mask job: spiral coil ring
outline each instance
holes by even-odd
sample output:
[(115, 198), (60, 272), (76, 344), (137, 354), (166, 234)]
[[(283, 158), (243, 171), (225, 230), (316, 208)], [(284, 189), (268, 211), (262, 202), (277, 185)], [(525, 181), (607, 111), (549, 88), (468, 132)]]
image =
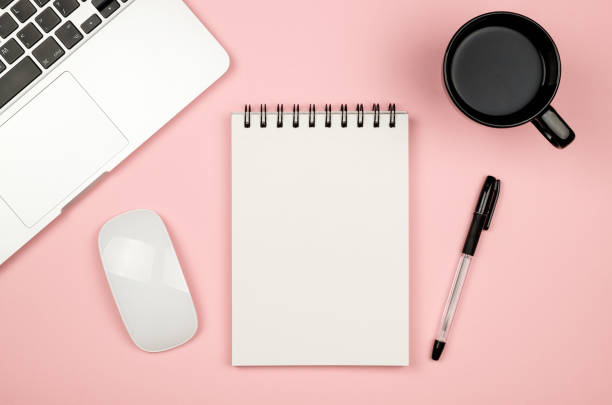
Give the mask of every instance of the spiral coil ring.
[(293, 108), (293, 118), (292, 120), (294, 129), (299, 127), (299, 105), (294, 105)]
[(265, 105), (260, 105), (260, 127), (264, 128), (267, 127), (267, 106)]
[(314, 104), (310, 104), (309, 107), (309, 126), (310, 128), (314, 128), (316, 123), (316, 115), (315, 117), (316, 111), (316, 107)]
[(332, 123), (332, 106), (327, 104), (326, 103), (325, 110), (325, 126), (326, 128), (330, 128)]
[(380, 124), (380, 104), (374, 104), (372, 109), (374, 114), (374, 120), (373, 124), (375, 128), (379, 128)]
[(283, 123), (284, 107), (283, 105), (277, 105), (277, 128), (281, 128), (283, 127)]
[(363, 104), (358, 104), (356, 109), (357, 111), (357, 126), (360, 128), (362, 128), (364, 124), (364, 109)]

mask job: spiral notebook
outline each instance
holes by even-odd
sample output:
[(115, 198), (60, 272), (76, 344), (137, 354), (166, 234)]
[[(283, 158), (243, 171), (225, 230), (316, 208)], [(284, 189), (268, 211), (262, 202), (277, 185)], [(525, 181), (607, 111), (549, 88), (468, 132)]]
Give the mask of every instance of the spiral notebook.
[(297, 105), (287, 112), (281, 105), (269, 113), (264, 105), (256, 112), (248, 105), (244, 112), (232, 114), (232, 364), (237, 366), (310, 365), (409, 365), (409, 168), (408, 115), (392, 106), (385, 112), (375, 105), (373, 111), (365, 112), (361, 104), (352, 112), (344, 104), (337, 112), (327, 105), (324, 111), (316, 111), (312, 105), (308, 112), (300, 112)]

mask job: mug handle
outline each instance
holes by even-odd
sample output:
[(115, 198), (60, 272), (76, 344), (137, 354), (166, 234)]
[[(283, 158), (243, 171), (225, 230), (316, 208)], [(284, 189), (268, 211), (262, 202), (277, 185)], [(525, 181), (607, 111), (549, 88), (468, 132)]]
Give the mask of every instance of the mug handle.
[(545, 110), (533, 119), (532, 122), (535, 126), (554, 147), (562, 149), (569, 145), (575, 138), (575, 133), (559, 115), (552, 106), (548, 106)]

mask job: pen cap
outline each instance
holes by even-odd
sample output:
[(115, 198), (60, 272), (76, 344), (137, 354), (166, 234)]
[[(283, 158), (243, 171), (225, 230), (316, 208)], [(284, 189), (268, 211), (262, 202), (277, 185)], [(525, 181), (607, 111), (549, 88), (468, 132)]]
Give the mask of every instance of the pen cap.
[(481, 214), (485, 216), (483, 227), (482, 230), (488, 230), (490, 226), (500, 192), (500, 180), (499, 180), (492, 176), (488, 176), (486, 179), (480, 194), (475, 213)]
[(478, 201), (462, 252), (473, 257), (482, 231), (489, 229), (500, 191), (500, 181), (489, 175), (486, 179), (480, 194)]

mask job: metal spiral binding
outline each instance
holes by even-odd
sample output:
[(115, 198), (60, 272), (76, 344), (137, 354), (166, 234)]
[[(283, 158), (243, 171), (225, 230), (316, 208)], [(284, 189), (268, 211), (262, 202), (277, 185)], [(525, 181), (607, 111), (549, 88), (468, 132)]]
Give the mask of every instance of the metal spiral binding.
[(245, 105), (245, 111), (244, 124), (245, 128), (250, 128), (251, 124), (251, 106), (249, 105)]
[(348, 123), (348, 107), (346, 104), (342, 104), (341, 107), (341, 127), (346, 128)]
[(392, 129), (393, 128), (396, 126), (396, 105), (394, 104), (390, 104), (389, 107), (390, 117), (390, 121), (389, 125)]
[[(373, 104), (372, 110), (373, 116), (373, 124), (374, 128), (380, 128), (381, 114), (380, 104)], [(394, 128), (397, 126), (396, 104), (391, 103), (388, 110), (389, 116), (389, 127)], [(331, 104), (326, 104), (324, 109), (325, 113), (325, 128), (332, 128), (332, 120), (333, 108)], [(357, 118), (357, 127), (362, 128), (364, 125), (365, 113), (363, 104), (357, 104), (356, 108)], [(348, 105), (343, 103), (340, 107), (341, 119), (341, 127), (345, 129), (348, 125)], [(292, 113), (292, 124), (293, 128), (299, 128), (300, 105), (294, 103)], [(309, 104), (309, 113), (308, 124), (311, 129), (316, 126), (316, 104)], [(267, 128), (267, 104), (260, 104), (260, 128)], [(276, 109), (277, 117), (276, 128), (283, 128), (284, 104), (278, 104)], [(244, 112), (244, 124), (245, 128), (251, 128), (251, 122), (252, 108), (250, 104), (246, 104)]]
[(372, 109), (374, 114), (374, 120), (373, 125), (375, 128), (379, 128), (380, 124), (380, 104), (374, 104)]
[(294, 129), (299, 127), (299, 105), (295, 105), (294, 103), (293, 110), (293, 120), (292, 120)]
[(332, 106), (328, 104), (326, 104), (325, 107), (325, 126), (326, 128), (330, 128), (332, 123)]
[(260, 105), (260, 127), (263, 128), (267, 127), (267, 105)]
[(364, 109), (363, 104), (357, 104), (356, 111), (357, 109), (357, 124), (358, 128), (362, 128), (364, 124)]
[(283, 127), (283, 123), (284, 107), (283, 105), (277, 105), (277, 128), (281, 128)]
[(315, 127), (316, 121), (315, 119), (316, 107), (314, 104), (310, 104), (309, 107), (309, 127), (311, 128)]

